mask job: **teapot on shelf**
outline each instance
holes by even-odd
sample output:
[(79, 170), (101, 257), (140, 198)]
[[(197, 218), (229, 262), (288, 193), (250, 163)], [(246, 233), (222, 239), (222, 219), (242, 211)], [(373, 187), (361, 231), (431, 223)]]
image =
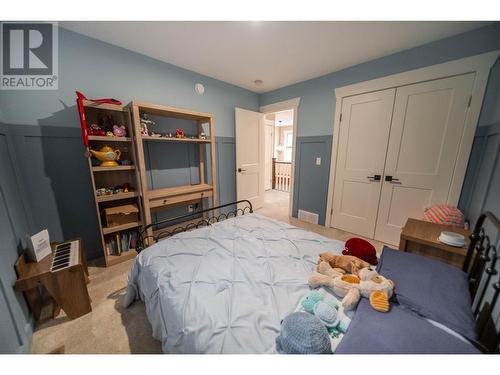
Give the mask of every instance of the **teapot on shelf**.
[(113, 167), (118, 166), (117, 160), (119, 160), (121, 153), (119, 149), (114, 150), (106, 145), (98, 151), (93, 150), (89, 149), (90, 153), (100, 161), (101, 161), (100, 166), (105, 167)]

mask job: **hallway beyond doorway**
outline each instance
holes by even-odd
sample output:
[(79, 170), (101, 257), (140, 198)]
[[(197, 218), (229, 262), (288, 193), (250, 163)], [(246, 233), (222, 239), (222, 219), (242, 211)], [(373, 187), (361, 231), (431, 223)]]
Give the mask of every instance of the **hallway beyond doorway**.
[(299, 220), (293, 217), (289, 216), (289, 193), (271, 189), (264, 192), (264, 202), (263, 207), (255, 211), (256, 213), (299, 227), (315, 232), (326, 237), (336, 239), (341, 241), (345, 241), (350, 238), (355, 237), (361, 237), (373, 244), (377, 252), (377, 256), (380, 256), (382, 250), (384, 245), (391, 246), (372, 239), (365, 238), (339, 229), (330, 228), (320, 225), (307, 223)]

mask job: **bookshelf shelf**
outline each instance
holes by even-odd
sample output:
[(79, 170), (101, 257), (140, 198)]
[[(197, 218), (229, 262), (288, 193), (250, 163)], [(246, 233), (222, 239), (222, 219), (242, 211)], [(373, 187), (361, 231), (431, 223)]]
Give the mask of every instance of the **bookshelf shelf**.
[(104, 227), (102, 228), (103, 234), (107, 235), (110, 234), (118, 232), (123, 231), (141, 226), (143, 224), (140, 222), (133, 222), (125, 224), (111, 227)]
[(122, 193), (110, 195), (97, 196), (97, 198), (96, 198), (99, 203), (119, 200), (132, 198), (138, 196), (138, 192), (130, 192), (128, 193)]
[(120, 255), (107, 255), (107, 262), (108, 266), (112, 266), (130, 259), (134, 259), (137, 255), (136, 250), (134, 249), (129, 249), (128, 251), (124, 252)]
[(93, 172), (102, 172), (119, 171), (134, 170), (135, 168), (134, 164), (129, 166), (125, 166), (107, 167), (92, 167)]
[(114, 137), (104, 136), (88, 136), (88, 139), (91, 141), (113, 142), (131, 142), (133, 138), (129, 137), (118, 137), (112, 136)]
[(157, 141), (162, 142), (183, 143), (211, 143), (211, 139), (206, 139), (194, 138), (196, 139), (188, 138), (170, 138), (166, 137), (148, 136), (144, 136), (143, 134), (142, 139), (144, 141)]

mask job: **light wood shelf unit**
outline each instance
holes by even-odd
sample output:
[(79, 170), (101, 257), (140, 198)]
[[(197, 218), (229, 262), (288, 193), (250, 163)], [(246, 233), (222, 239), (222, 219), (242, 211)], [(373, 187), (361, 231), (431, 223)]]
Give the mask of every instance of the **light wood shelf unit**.
[[(169, 208), (183, 204), (188, 204), (196, 201), (203, 203), (203, 199), (210, 199), (212, 207), (217, 206), (216, 169), (216, 151), (214, 127), (216, 122), (214, 114), (143, 102), (134, 101), (129, 104), (134, 126), (134, 135), (137, 154), (137, 167), (141, 181), (141, 196), (144, 213), (143, 217), (144, 225), (149, 225), (152, 221), (151, 209), (157, 210)], [(174, 143), (191, 143), (198, 144), (199, 158), (199, 184), (191, 185), (185, 185), (149, 190), (146, 168), (144, 149), (146, 142), (162, 142), (167, 147)], [(142, 134), (140, 115), (143, 111), (149, 115), (185, 120), (196, 121), (197, 138), (176, 138), (158, 137)], [(210, 168), (207, 168), (206, 157), (207, 147), (210, 155)], [(201, 133), (206, 131), (205, 125), (209, 129), (205, 139), (201, 139)], [(153, 231), (149, 228), (147, 235), (152, 237)], [(209, 178), (212, 184), (206, 183)]]
[[(121, 105), (96, 103), (84, 99), (83, 106), (88, 126), (104, 116), (113, 116), (121, 124), (125, 125), (127, 132), (127, 137), (105, 136), (88, 136), (89, 148), (98, 150), (105, 145), (109, 145), (122, 151), (126, 151), (127, 158), (131, 161), (133, 165), (122, 165), (111, 167), (94, 166), (89, 152), (87, 152), (89, 172), (94, 196), (95, 206), (99, 229), (99, 234), (106, 266), (111, 266), (133, 258), (137, 255), (135, 249), (130, 249), (118, 255), (107, 254), (106, 243), (107, 236), (113, 235), (132, 230), (141, 226), (143, 221), (142, 217), (143, 211), (140, 196), (141, 189), (139, 172), (136, 167), (137, 163), (136, 150), (134, 145), (132, 121), (129, 108)], [(108, 207), (117, 206), (130, 203), (138, 204), (139, 212), (139, 221), (118, 226), (108, 227), (103, 226), (102, 213), (103, 209)], [(98, 196), (96, 192), (98, 188), (112, 186), (125, 182), (129, 183), (135, 190), (125, 193)]]

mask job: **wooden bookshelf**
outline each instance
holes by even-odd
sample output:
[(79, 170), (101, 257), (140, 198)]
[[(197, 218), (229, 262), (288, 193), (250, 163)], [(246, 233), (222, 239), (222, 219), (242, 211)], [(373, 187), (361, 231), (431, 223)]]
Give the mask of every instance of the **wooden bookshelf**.
[[(143, 102), (133, 101), (129, 106), (132, 116), (137, 157), (137, 167), (141, 181), (141, 193), (144, 225), (152, 224), (151, 209), (160, 210), (194, 202), (200, 202), (202, 208), (204, 200), (210, 200), (212, 207), (217, 205), (217, 191), (214, 181), (216, 181), (216, 162), (215, 135), (214, 130), (215, 118), (213, 114)], [(199, 184), (161, 188), (149, 189), (144, 150), (146, 142), (159, 142), (170, 148), (169, 144), (186, 143), (197, 144), (199, 153)], [(195, 121), (196, 133), (195, 137), (177, 138), (160, 136), (154, 136), (143, 134), (141, 125), (140, 116), (142, 112), (154, 116)], [(206, 164), (206, 154), (210, 154), (210, 169)], [(154, 232), (150, 229), (146, 235), (151, 236)], [(206, 133), (206, 138), (201, 138), (202, 131)], [(212, 185), (208, 184), (207, 180), (212, 181)]]
[[(128, 159), (133, 165), (120, 165), (112, 167), (104, 167), (96, 165), (96, 160), (88, 153), (88, 162), (91, 186), (94, 192), (95, 209), (97, 216), (103, 256), (107, 267), (134, 258), (137, 254), (135, 249), (129, 249), (118, 255), (109, 254), (106, 248), (106, 243), (113, 239), (113, 236), (120, 235), (125, 232), (129, 232), (141, 226), (143, 221), (143, 216), (142, 202), (140, 198), (141, 186), (139, 173), (136, 167), (137, 163), (136, 150), (133, 140), (134, 133), (129, 108), (121, 105), (96, 103), (84, 99), (83, 105), (88, 126), (99, 121), (104, 118), (112, 118), (117, 124), (124, 125), (127, 131), (127, 137), (105, 136), (88, 136), (89, 145), (88, 149), (99, 150), (106, 145), (121, 151), (121, 159)], [(139, 220), (127, 224), (110, 227), (104, 227), (103, 214), (104, 209), (125, 204), (136, 204), (139, 209)], [(131, 191), (107, 195), (96, 195), (98, 188), (112, 188), (125, 183), (129, 184)]]

